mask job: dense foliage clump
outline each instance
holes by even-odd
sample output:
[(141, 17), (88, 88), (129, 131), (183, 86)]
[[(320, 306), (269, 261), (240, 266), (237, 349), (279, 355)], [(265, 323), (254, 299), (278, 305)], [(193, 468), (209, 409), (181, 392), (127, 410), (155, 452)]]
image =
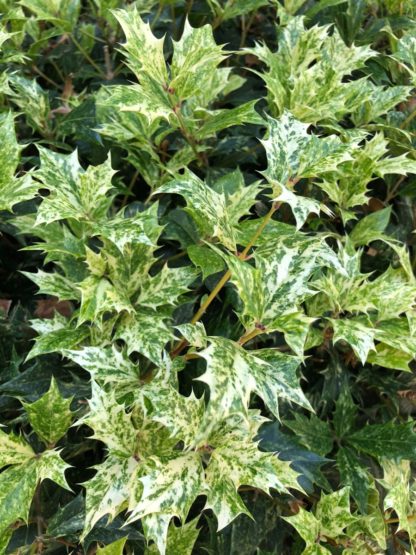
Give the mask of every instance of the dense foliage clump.
[(131, 3), (120, 0), (1, 0), (0, 43), (0, 223), (1, 229), (0, 368), (0, 553), (224, 555), (414, 553), (416, 532), (416, 480), (411, 468), (415, 461), (416, 250), (413, 232), (416, 227), (416, 4), (414, 0), (137, 0)]

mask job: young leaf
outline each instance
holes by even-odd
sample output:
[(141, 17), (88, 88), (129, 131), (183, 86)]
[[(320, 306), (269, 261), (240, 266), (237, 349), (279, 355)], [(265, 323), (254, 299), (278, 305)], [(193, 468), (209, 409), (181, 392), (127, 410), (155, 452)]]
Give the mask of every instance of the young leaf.
[(66, 399), (62, 397), (57, 383), (54, 377), (52, 377), (50, 388), (43, 396), (33, 403), (23, 403), (29, 419), (30, 424), (38, 436), (49, 445), (53, 445), (64, 435), (71, 424), (72, 418), (72, 413), (70, 409), (72, 398)]

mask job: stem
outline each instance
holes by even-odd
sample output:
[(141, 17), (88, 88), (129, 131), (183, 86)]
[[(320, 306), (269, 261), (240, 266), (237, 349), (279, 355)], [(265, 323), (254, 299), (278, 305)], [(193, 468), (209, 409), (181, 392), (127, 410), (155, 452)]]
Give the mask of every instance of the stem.
[(123, 199), (121, 204), (121, 208), (122, 208), (126, 205), (129, 198), (132, 192), (132, 190), (137, 179), (139, 174), (139, 170), (137, 169), (133, 175), (133, 176), (129, 184), (128, 189)]
[(243, 336), (242, 335), (238, 341), (238, 345), (242, 346), (255, 337), (263, 333), (265, 331), (264, 330), (256, 328), (250, 332), (245, 333)]
[(207, 165), (202, 153), (197, 150), (197, 144), (195, 139), (193, 135), (189, 131), (187, 127), (184, 119), (181, 112), (180, 107), (178, 108), (173, 107), (173, 110), (178, 120), (181, 132), (184, 137), (188, 143), (191, 147), (196, 157), (202, 165)]
[(150, 25), (151, 30), (153, 31), (154, 28), (162, 13), (164, 7), (162, 2), (160, 2), (157, 10), (155, 14), (155, 16)]
[(402, 175), (397, 181), (390, 191), (388, 191), (388, 192), (385, 199), (385, 203), (389, 202), (396, 196), (402, 182), (406, 179), (406, 175)]
[(401, 129), (402, 129), (406, 128), (411, 121), (416, 117), (416, 110), (415, 110), (409, 114), (399, 127)]
[(255, 18), (256, 12), (253, 12), (248, 21), (246, 25), (245, 18), (245, 16), (242, 16), (242, 30), (240, 44), (241, 49), (244, 45), (246, 41), (247, 35), (253, 23)]
[(50, 84), (57, 89), (61, 89), (60, 85), (53, 80), (44, 73), (35, 65), (32, 66), (33, 71), (39, 75), (46, 81)]
[[(228, 281), (232, 275), (229, 269), (226, 272), (220, 280), (194, 316), (191, 321), (191, 324), (198, 322), (217, 295)], [(248, 252), (261, 234), (266, 226), (268, 224), (276, 210), (280, 207), (281, 202), (274, 202), (268, 213), (243, 251), (238, 256), (238, 258), (244, 260)], [(187, 343), (186, 339), (182, 339), (174, 348), (171, 353), (171, 358), (174, 358), (179, 355), (182, 350), (186, 347)]]
[(106, 79), (106, 75), (105, 74), (102, 70), (90, 56), (85, 50), (72, 33), (71, 38), (74, 44), (81, 53), (86, 59), (96, 70), (100, 75), (102, 78)]

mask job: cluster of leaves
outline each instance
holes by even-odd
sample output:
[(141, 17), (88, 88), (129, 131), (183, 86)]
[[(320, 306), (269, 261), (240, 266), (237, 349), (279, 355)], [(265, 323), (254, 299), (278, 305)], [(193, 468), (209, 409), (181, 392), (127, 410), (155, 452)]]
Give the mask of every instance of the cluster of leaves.
[(1, 309), (0, 553), (203, 554), (223, 555), (415, 553), (416, 481), (411, 470), (416, 458), (414, 359), (416, 355), (415, 201), (416, 147), (416, 3), (412, 0), (135, 0), (95, 0), (84, 5), (78, 0), (3, 0), (0, 23), (0, 218), (3, 271)]

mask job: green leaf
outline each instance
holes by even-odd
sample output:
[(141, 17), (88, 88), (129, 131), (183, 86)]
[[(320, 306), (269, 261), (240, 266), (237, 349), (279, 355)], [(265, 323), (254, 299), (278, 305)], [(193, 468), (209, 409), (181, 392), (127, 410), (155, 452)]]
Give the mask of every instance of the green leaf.
[(379, 479), (378, 481), (386, 491), (386, 495), (383, 502), (384, 510), (391, 509), (395, 511), (399, 520), (398, 530), (403, 529), (410, 532), (408, 517), (411, 513), (410, 498), (409, 483), (411, 474), (410, 463), (406, 459), (399, 462), (383, 459), (382, 462), (383, 471), (384, 471), (383, 479)]
[(159, 307), (165, 305), (175, 305), (180, 296), (189, 291), (189, 286), (194, 280), (197, 274), (194, 268), (189, 266), (178, 268), (169, 268), (166, 264), (159, 273), (144, 282), (136, 302), (139, 305), (150, 308), (155, 310)]
[(200, 233), (202, 237), (209, 238), (215, 237), (229, 249), (234, 251), (236, 247), (234, 235), (227, 209), (226, 198), (224, 193), (217, 193), (194, 174), (188, 170), (178, 178), (157, 189), (157, 193), (175, 193), (183, 196), (186, 200), (187, 205), (186, 210), (192, 217), (197, 225)]
[(347, 441), (360, 451), (375, 457), (385, 457), (395, 459), (405, 459), (414, 460), (416, 457), (416, 435), (414, 432), (414, 423), (410, 422), (402, 424), (396, 424), (391, 421), (384, 424), (375, 424), (369, 425), (352, 434), (346, 436)]
[(52, 273), (48, 273), (38, 269), (37, 273), (21, 272), (39, 287), (39, 293), (50, 295), (57, 297), (61, 300), (79, 300), (80, 294), (76, 285), (64, 276), (56, 272)]
[(55, 313), (54, 319), (50, 320), (31, 320), (31, 327), (39, 334), (35, 339), (35, 345), (33, 346), (26, 359), (29, 360), (37, 356), (49, 353), (60, 351), (64, 349), (74, 349), (83, 341), (89, 337), (90, 333), (88, 329), (83, 327), (76, 328), (71, 326), (65, 318), (61, 317)]
[(320, 522), (320, 533), (325, 536), (332, 538), (334, 538), (340, 535), (346, 527), (353, 523), (356, 519), (356, 517), (352, 516), (350, 510), (350, 495), (349, 488), (344, 488), (328, 495), (322, 494), (317, 506), (315, 516)]
[(97, 555), (123, 555), (123, 552), (127, 537), (124, 537), (109, 544), (103, 547), (98, 547), (97, 552), (96, 550)]
[(297, 195), (294, 191), (294, 186), (299, 179), (320, 176), (328, 172), (335, 171), (339, 164), (351, 159), (351, 151), (356, 146), (343, 143), (337, 136), (323, 137), (307, 133), (308, 125), (299, 121), (289, 112), (285, 111), (279, 119), (268, 118), (268, 139), (261, 141), (266, 151), (268, 165), (267, 170), (262, 172), (273, 188), (274, 200), (290, 203), (297, 223), (297, 228), (301, 227), (311, 211), (318, 214), (321, 209), (329, 213), (327, 208), (316, 200)]
[(343, 143), (337, 136), (323, 137), (307, 133), (309, 126), (296, 119), (290, 112), (285, 111), (279, 119), (268, 118), (268, 128), (269, 134), (267, 139), (262, 141), (267, 155), (268, 165), (267, 170), (262, 173), (271, 184), (280, 187), (288, 187), (290, 181), (295, 179), (312, 177), (336, 170), (337, 166), (343, 162), (351, 159), (351, 146)]
[(370, 484), (369, 474), (367, 470), (360, 461), (355, 451), (347, 447), (340, 447), (336, 456), (336, 460), (342, 485), (347, 486), (350, 490), (352, 496), (357, 503), (359, 510), (363, 513), (367, 512), (368, 495)]
[[(371, 95), (372, 89), (367, 83), (366, 79), (350, 79), (351, 73), (363, 66), (368, 58), (376, 54), (367, 46), (358, 47), (354, 45), (347, 46), (336, 30), (330, 32), (327, 26), (315, 25), (305, 30), (305, 19), (301, 17), (292, 17), (278, 29), (278, 52), (273, 53), (266, 44), (258, 44), (247, 51), (255, 55), (268, 66), (268, 72), (260, 74), (267, 87), (269, 105), (273, 113), (281, 114), (286, 109), (290, 110), (299, 120), (315, 124), (322, 122), (337, 123), (348, 113), (353, 112)], [(325, 4), (321, 2), (311, 7), (312, 11), (320, 9)], [(299, 8), (293, 8), (289, 10), (293, 13)]]
[(87, 424), (94, 432), (93, 438), (105, 443), (109, 450), (111, 455), (119, 457), (129, 457), (134, 455), (137, 447), (136, 432), (133, 426), (131, 418), (131, 413), (127, 413), (123, 404), (119, 404), (116, 400), (114, 392), (108, 393), (93, 381), (92, 384), (92, 395), (88, 402), (90, 411), (76, 424)]
[(292, 430), (296, 435), (300, 442), (310, 449), (310, 450), (323, 456), (327, 455), (332, 450), (334, 438), (328, 423), (323, 421), (312, 413), (309, 418), (300, 414), (294, 414), (295, 418), (294, 420), (285, 420), (284, 424)]
[(23, 403), (29, 419), (30, 424), (38, 436), (49, 445), (53, 445), (64, 435), (71, 424), (72, 420), (72, 413), (70, 409), (72, 398), (65, 399), (61, 396), (56, 379), (52, 377), (50, 388), (43, 396), (33, 403)]
[(106, 313), (120, 313), (125, 311), (132, 312), (133, 308), (125, 292), (114, 286), (108, 279), (95, 275), (90, 275), (79, 284), (78, 288), (81, 293), (81, 305), (78, 320), (78, 325), (87, 321), (100, 321)]
[(195, 266), (201, 269), (204, 281), (209, 275), (222, 271), (224, 268), (224, 260), (217, 253), (207, 246), (201, 245), (191, 245), (187, 248), (187, 252), (190, 259)]
[(321, 546), (320, 545), (318, 550), (314, 551), (316, 544), (318, 544), (322, 536), (334, 539), (343, 533), (344, 529), (355, 522), (356, 518), (350, 514), (349, 493), (349, 488), (344, 488), (328, 495), (323, 494), (317, 505), (315, 515), (301, 508), (295, 516), (289, 517), (285, 517), (285, 520), (294, 526), (306, 543), (306, 549), (303, 553), (331, 553)]
[[(284, 519), (292, 525), (306, 543), (307, 549), (315, 545), (319, 541), (320, 527), (320, 523), (313, 513), (305, 510), (301, 508), (298, 513), (290, 517), (284, 517)], [(312, 555), (315, 551), (309, 551)]]
[(181, 100), (203, 93), (205, 88), (210, 87), (210, 76), (214, 74), (217, 67), (225, 58), (222, 51), (222, 47), (216, 44), (213, 35), (213, 31), (211, 25), (207, 25), (197, 28), (192, 28), (187, 20), (180, 40), (174, 43), (174, 52), (170, 68), (171, 74), (170, 86)]
[(360, 220), (356, 225), (350, 235), (350, 237), (355, 246), (361, 246), (369, 243), (382, 237), (390, 219), (392, 207), (390, 206), (372, 213)]
[(196, 433), (200, 426), (203, 419), (205, 405), (203, 398), (198, 399), (192, 392), (191, 395), (186, 397), (178, 392), (170, 385), (161, 385), (157, 382), (149, 385), (143, 392), (144, 396), (148, 398), (152, 404), (152, 411), (150, 415), (151, 420), (160, 423), (168, 429), (172, 437), (179, 441), (183, 441), (185, 448), (194, 445)]
[[(196, 518), (191, 521), (181, 526), (175, 526), (173, 523), (169, 526), (166, 549), (166, 555), (176, 555), (179, 553), (182, 555), (191, 555), (200, 531), (201, 530), (196, 527), (198, 523), (198, 518)], [(159, 551), (157, 549), (156, 544), (153, 544), (147, 548), (145, 555), (159, 555)]]
[(229, 127), (236, 125), (241, 125), (247, 123), (262, 125), (264, 125), (264, 121), (254, 108), (258, 101), (255, 100), (241, 105), (235, 108), (212, 111), (207, 112), (207, 116), (206, 120), (197, 132), (197, 136), (199, 140), (203, 140), (211, 136), (215, 136), (219, 132)]
[(11, 524), (21, 519), (26, 522), (28, 521), (29, 511), (31, 503), (38, 481), (36, 473), (33, 466), (21, 465), (23, 466), (14, 466), (7, 469), (0, 474), (0, 519), (2, 530)]

